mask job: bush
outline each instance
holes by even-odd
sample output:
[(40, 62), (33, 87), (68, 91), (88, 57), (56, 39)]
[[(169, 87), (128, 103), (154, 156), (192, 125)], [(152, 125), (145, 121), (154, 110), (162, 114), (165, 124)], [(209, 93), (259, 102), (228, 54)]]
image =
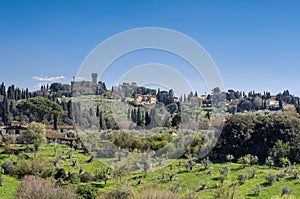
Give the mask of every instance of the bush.
[(204, 165), (204, 169), (207, 170), (210, 166), (211, 162), (208, 157), (207, 158), (202, 160), (201, 163), (202, 164)]
[(14, 172), (14, 165), (12, 161), (10, 160), (6, 160), (6, 161), (2, 163), (2, 167), (5, 175), (6, 174), (12, 176)]
[(119, 186), (117, 187), (110, 192), (107, 196), (108, 199), (125, 199), (129, 198), (129, 196), (133, 193), (132, 189), (126, 186)]
[(57, 184), (53, 181), (55, 180), (47, 179), (43, 179), (39, 177), (35, 176), (25, 176), (23, 180), (17, 190), (16, 194), (15, 199), (67, 199), (65, 198), (72, 199), (76, 199), (77, 197), (76, 193), (70, 188), (65, 188), (55, 185)]
[(244, 168), (248, 166), (250, 166), (250, 162), (251, 162), (249, 157), (247, 156), (242, 156), (244, 157), (240, 157), (238, 160), (238, 164), (239, 162), (242, 166)]
[(297, 167), (295, 163), (292, 165), (288, 166), (285, 172), (292, 178), (290, 179), (299, 179), (300, 171)]
[(273, 185), (274, 183), (277, 179), (277, 175), (272, 173), (269, 173), (266, 177), (267, 182), (269, 185)]
[(85, 183), (88, 182), (95, 180), (94, 179), (93, 175), (89, 172), (85, 172), (83, 173), (78, 177), (80, 177), (80, 181)]
[(234, 156), (232, 154), (228, 154), (226, 157), (226, 160), (230, 162), (233, 160), (234, 160)]
[(257, 170), (255, 168), (252, 168), (248, 169), (249, 178), (252, 179), (258, 176), (255, 175), (257, 174)]
[(230, 172), (230, 169), (228, 165), (224, 165), (226, 166), (222, 166), (220, 169), (220, 174), (224, 176), (226, 178), (227, 178)]
[(234, 185), (227, 181), (224, 181), (218, 188), (215, 194), (215, 197), (213, 198), (224, 199), (236, 199), (241, 198), (238, 196), (237, 189), (238, 188), (237, 184), (234, 184)]
[(68, 181), (73, 184), (76, 184), (80, 182), (81, 180), (78, 173), (69, 173), (68, 177)]
[(279, 162), (280, 166), (284, 167), (284, 168), (291, 165), (291, 164), (288, 158), (286, 157), (281, 157), (279, 160)]
[(262, 189), (263, 188), (259, 185), (252, 187), (252, 192), (253, 190), (254, 195), (258, 196), (260, 193)]
[(111, 169), (102, 167), (98, 168), (97, 168), (94, 173), (94, 179), (97, 181), (104, 181), (105, 185), (106, 185), (107, 180), (108, 180), (112, 177), (113, 173)]
[(176, 193), (180, 192), (182, 189), (182, 188), (179, 182), (178, 182), (174, 184), (168, 189), (172, 192), (175, 193)]
[(97, 189), (93, 187), (89, 184), (85, 184), (87, 185), (82, 185), (78, 186), (77, 192), (79, 196), (79, 199), (95, 199), (97, 196)]
[(288, 195), (290, 195), (292, 192), (293, 191), (286, 186), (282, 188), (281, 196)]
[(240, 173), (238, 174), (238, 178), (237, 178), (239, 183), (242, 184), (244, 184), (247, 179), (248, 179), (248, 175), (244, 173)]
[(33, 173), (32, 162), (29, 160), (27, 160), (22, 158), (18, 160), (15, 166), (15, 174), (20, 178), (24, 177), (26, 175), (32, 175)]
[(47, 158), (44, 156), (40, 156), (35, 159), (31, 161), (32, 167), (32, 174), (44, 178), (50, 177), (54, 175), (55, 171), (54, 165), (53, 164), (48, 162)]
[(274, 165), (274, 161), (272, 157), (270, 156), (268, 156), (265, 161), (265, 165), (269, 167), (270, 167)]

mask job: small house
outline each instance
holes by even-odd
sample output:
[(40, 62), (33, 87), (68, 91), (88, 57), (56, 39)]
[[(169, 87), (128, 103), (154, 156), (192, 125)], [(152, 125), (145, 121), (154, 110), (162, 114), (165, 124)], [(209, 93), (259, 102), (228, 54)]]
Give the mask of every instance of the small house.
[[(58, 125), (56, 130), (60, 132), (61, 133), (65, 133), (69, 131), (69, 130), (73, 130), (75, 129), (73, 125)], [(45, 125), (46, 130), (50, 130), (53, 131), (55, 130), (53, 125)]]

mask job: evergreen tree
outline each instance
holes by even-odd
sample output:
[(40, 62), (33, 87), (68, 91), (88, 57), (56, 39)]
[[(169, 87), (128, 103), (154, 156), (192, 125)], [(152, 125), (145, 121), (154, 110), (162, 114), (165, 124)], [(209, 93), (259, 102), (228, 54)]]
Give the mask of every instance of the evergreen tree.
[(151, 123), (151, 119), (149, 115), (148, 110), (145, 115), (145, 126), (147, 126)]
[(137, 119), (136, 124), (137, 122), (137, 126), (141, 126), (141, 120), (142, 120), (141, 116), (141, 112), (140, 107), (138, 107), (137, 114)]
[(3, 81), (0, 87), (0, 95), (6, 95), (6, 91), (5, 86)]
[(99, 117), (100, 116), (100, 112), (98, 104), (97, 106), (96, 113), (96, 117)]
[(280, 98), (279, 103), (279, 109), (282, 109), (283, 107), (283, 102)]
[(67, 110), (68, 118), (70, 119), (74, 118), (72, 116), (72, 103), (70, 99), (67, 103)]
[(127, 120), (130, 121), (131, 119), (131, 111), (129, 107), (128, 109), (127, 116)]

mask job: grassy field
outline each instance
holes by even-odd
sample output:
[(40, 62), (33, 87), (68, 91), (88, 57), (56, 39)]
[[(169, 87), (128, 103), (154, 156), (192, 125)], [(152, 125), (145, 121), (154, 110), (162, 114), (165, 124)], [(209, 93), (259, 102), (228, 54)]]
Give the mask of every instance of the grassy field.
[[(138, 190), (150, 186), (155, 186), (159, 189), (166, 189), (183, 194), (187, 193), (188, 191), (197, 193), (199, 198), (215, 198), (217, 192), (223, 189), (228, 190), (233, 190), (235, 186), (236, 198), (269, 198), (280, 197), (283, 187), (287, 186), (293, 192), (289, 195), (293, 198), (300, 198), (300, 179), (293, 179), (291, 175), (288, 175), (285, 168), (281, 168), (275, 167), (271, 168), (267, 168), (261, 165), (254, 165), (243, 168), (242, 165), (235, 163), (210, 164), (209, 168), (205, 169), (203, 164), (196, 164), (190, 172), (184, 166), (185, 160), (175, 160), (171, 166), (159, 170), (148, 172), (146, 176), (138, 173), (124, 174), (119, 179), (113, 178), (109, 179), (106, 185), (102, 182), (90, 182), (94, 187), (98, 187), (99, 192), (108, 193), (118, 185), (124, 185), (128, 186), (134, 190)], [(69, 173), (77, 173), (81, 170), (83, 172), (90, 172), (92, 175), (98, 167), (103, 167), (103, 163), (99, 159), (95, 158), (88, 164), (89, 157), (78, 151), (72, 151), (67, 147), (60, 145), (56, 145), (56, 153), (54, 145), (44, 145), (38, 153), (28, 152), (23, 152), (33, 159), (43, 157), (49, 162), (54, 160), (59, 155), (58, 167), (63, 167)], [(14, 198), (14, 194), (20, 182), (18, 179), (2, 174), (3, 180), (3, 186), (0, 187), (0, 198), (7, 199)], [(271, 173), (272, 174), (286, 173), (285, 175), (275, 181), (273, 185), (267, 184), (266, 176)], [(0, 164), (9, 159), (16, 163), (17, 155), (9, 155), (1, 153), (2, 149), (0, 152)], [(229, 167), (229, 175), (226, 177), (220, 173), (220, 169), (226, 165)], [(244, 183), (238, 183), (238, 175), (243, 173), (249, 177)], [(253, 187), (259, 186), (261, 187), (260, 195), (254, 195)], [(249, 172), (254, 169), (256, 173), (252, 179)], [(76, 166), (71, 166), (74, 159), (78, 160)], [(174, 175), (172, 181), (170, 181), (168, 175)], [(73, 158), (67, 158), (71, 152)]]
[(14, 198), (15, 192), (20, 183), (20, 180), (18, 180), (12, 177), (4, 175), (2, 175), (3, 179), (3, 186), (0, 187), (0, 199), (9, 199)]

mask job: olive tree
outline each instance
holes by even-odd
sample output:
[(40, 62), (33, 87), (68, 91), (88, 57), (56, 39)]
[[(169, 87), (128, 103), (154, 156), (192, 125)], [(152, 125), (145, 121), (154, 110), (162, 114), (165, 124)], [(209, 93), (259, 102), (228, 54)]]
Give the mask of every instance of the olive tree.
[(40, 123), (34, 122), (33, 122), (28, 125), (28, 130), (26, 134), (25, 133), (25, 138), (28, 142), (32, 142), (34, 145), (36, 151), (38, 151), (39, 147), (46, 143), (46, 130), (44, 125)]

